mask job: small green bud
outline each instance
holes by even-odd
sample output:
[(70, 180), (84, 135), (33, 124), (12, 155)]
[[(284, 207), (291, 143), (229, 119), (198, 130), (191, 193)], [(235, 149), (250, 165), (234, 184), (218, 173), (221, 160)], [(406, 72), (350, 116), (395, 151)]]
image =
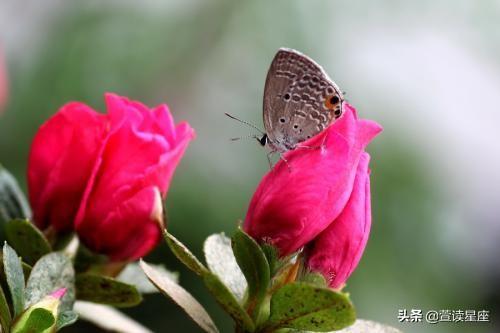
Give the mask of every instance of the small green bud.
[(30, 332), (45, 333), (50, 333), (55, 332), (56, 322), (60, 301), (66, 292), (66, 288), (62, 288), (48, 295), (38, 302), (34, 304), (24, 311), (15, 322), (11, 330), (11, 333), (26, 333)]

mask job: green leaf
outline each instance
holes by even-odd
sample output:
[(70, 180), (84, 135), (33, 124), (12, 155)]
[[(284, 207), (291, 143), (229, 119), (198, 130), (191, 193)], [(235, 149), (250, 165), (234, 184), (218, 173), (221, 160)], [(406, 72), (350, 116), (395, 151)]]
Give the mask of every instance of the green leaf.
[(255, 329), (255, 324), (248, 314), (228, 288), (214, 273), (206, 272), (203, 276), (203, 281), (210, 292), (221, 306), (236, 322), (238, 326), (243, 327), (247, 331), (253, 332)]
[(198, 275), (202, 275), (206, 272), (208, 272), (208, 270), (192, 253), (189, 249), (172, 235), (170, 234), (164, 229), (164, 236), (167, 244), (176, 257), (187, 267)]
[(15, 219), (6, 224), (5, 229), (7, 241), (13, 247), (26, 263), (33, 265), (44, 255), (52, 251), (48, 241), (40, 230), (27, 220)]
[(205, 284), (220, 305), (231, 315), (238, 325), (243, 327), (248, 331), (254, 331), (255, 326), (252, 320), (228, 288), (218, 277), (218, 276), (211, 272), (179, 241), (165, 230), (164, 234), (167, 244), (178, 259), (194, 272), (202, 277)]
[(64, 327), (74, 324), (77, 320), (79, 315), (75, 312), (70, 310), (58, 314), (58, 317), (56, 323), (56, 329), (57, 331)]
[(240, 302), (242, 301), (247, 287), (247, 282), (235, 258), (231, 244), (231, 239), (225, 236), (224, 233), (210, 235), (204, 242), (204, 252), (206, 261), (209, 269), (221, 279), (223, 283), (227, 286)]
[(118, 281), (112, 278), (88, 273), (81, 274), (77, 274), (75, 283), (76, 289), (76, 296), (78, 300), (91, 301), (91, 302), (110, 305), (118, 307), (129, 307), (137, 305), (142, 301), (142, 297), (135, 286)]
[(5, 242), (3, 249), (3, 259), (4, 269), (8, 286), (11, 294), (14, 312), (14, 316), (19, 315), (24, 309), (24, 301), (25, 283), (23, 271), (21, 261), (15, 251)]
[[(138, 263), (131, 263), (126, 266), (126, 268), (117, 276), (116, 280), (135, 286), (139, 292), (143, 294), (154, 293), (158, 292), (158, 290), (149, 280), (145, 275)], [(178, 273), (169, 271), (162, 265), (149, 265), (152, 266), (158, 271), (162, 271), (162, 274), (167, 275), (172, 281), (177, 282), (178, 280)]]
[(2, 332), (8, 332), (10, 325), (12, 319), (7, 300), (5, 296), (5, 294), (2, 288), (0, 286), (0, 323), (2, 328)]
[(16, 218), (27, 219), (31, 219), (31, 211), (28, 203), (15, 178), (4, 168), (0, 164), (0, 220), (7, 222)]
[(270, 309), (271, 313), (267, 325), (267, 330), (283, 328), (288, 328), (318, 332), (325, 332), (342, 329), (354, 323), (356, 316), (354, 308), (346, 295), (334, 291), (330, 289), (316, 287), (307, 283), (290, 283), (277, 290), (271, 299)]
[(75, 297), (74, 280), (74, 272), (72, 264), (69, 258), (61, 252), (54, 252), (44, 256), (34, 265), (28, 280), (25, 293), (26, 303), (26, 308), (36, 303), (49, 294), (61, 288), (66, 288), (66, 292), (62, 299), (59, 307), (59, 311), (64, 312), (72, 309)]
[[(6, 283), (6, 278), (3, 260), (3, 252), (4, 251), (0, 252), (0, 279), (3, 283), (5, 281)], [(26, 283), (28, 278), (32, 268), (31, 266), (23, 262), (22, 263), (22, 267), (25, 280)], [(19, 259), (22, 260), (22, 258)]]
[(236, 260), (244, 275), (248, 283), (248, 298), (246, 304), (249, 313), (254, 313), (254, 309), (259, 307), (266, 294), (267, 289), (270, 281), (270, 271), (268, 262), (264, 253), (255, 240), (238, 228), (238, 230), (232, 238), (232, 247)]
[(141, 260), (140, 265), (144, 272), (150, 280), (162, 293), (170, 298), (186, 312), (204, 331), (212, 333), (214, 332), (218, 332), (218, 330), (210, 316), (197, 300), (183, 288), (170, 278), (170, 276)]
[(31, 311), (28, 318), (25, 321), (16, 323), (13, 329), (12, 328), (12, 333), (41, 333), (53, 326), (55, 322), (55, 318), (51, 312), (45, 309), (41, 308), (36, 308)]

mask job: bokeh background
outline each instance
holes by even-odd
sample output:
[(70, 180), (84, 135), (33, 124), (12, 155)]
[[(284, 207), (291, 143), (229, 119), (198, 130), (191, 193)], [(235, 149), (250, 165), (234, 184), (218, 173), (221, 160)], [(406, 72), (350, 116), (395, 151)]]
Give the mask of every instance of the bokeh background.
[[(360, 317), (380, 321), (411, 332), (498, 332), (500, 303), (500, 128), (500, 1), (443, 1), (329, 1), (311, 0), (245, 1), (223, 0), (127, 1), (0, 0), (0, 42), (8, 69), (9, 87), (8, 101), (0, 118), (0, 162), (16, 174), (24, 188), (27, 156), (30, 142), (38, 127), (64, 103), (76, 99), (103, 111), (103, 93), (109, 90), (152, 105), (167, 102), (177, 120), (187, 119), (198, 132), (175, 176), (167, 201), (170, 231), (201, 256), (202, 241), (211, 233), (223, 231), (230, 234), (244, 215), (251, 195), (268, 167), (264, 150), (253, 141), (229, 142), (231, 137), (252, 134), (252, 130), (223, 116), (225, 111), (262, 126), (262, 98), (265, 75), (273, 55), (280, 46), (296, 48), (316, 59), (345, 92), (361, 116), (379, 121), (386, 129), (368, 148), (372, 155), (373, 227), (367, 250), (348, 287)], [(160, 295), (147, 296), (143, 305), (125, 311), (156, 332), (199, 332), (182, 311)], [(491, 324), (399, 324), (397, 318), (398, 308), (491, 310)], [(224, 333), (232, 331), (230, 321), (212, 300), (194, 275), (182, 268), (165, 246), (160, 246), (147, 260), (164, 264), (181, 273), (181, 281), (208, 309)], [(100, 332), (97, 328), (81, 322), (65, 332)]]

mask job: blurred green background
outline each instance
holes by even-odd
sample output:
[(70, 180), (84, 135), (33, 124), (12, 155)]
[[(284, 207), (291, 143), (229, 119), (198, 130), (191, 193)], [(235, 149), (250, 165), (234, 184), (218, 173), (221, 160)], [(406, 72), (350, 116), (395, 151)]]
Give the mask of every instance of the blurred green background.
[[(26, 163), (30, 142), (38, 127), (63, 104), (75, 99), (103, 111), (103, 92), (110, 91), (153, 105), (168, 103), (176, 120), (188, 120), (198, 133), (176, 173), (167, 200), (170, 231), (200, 255), (203, 239), (213, 232), (231, 233), (246, 211), (250, 197), (268, 166), (264, 150), (255, 142), (230, 142), (229, 137), (250, 135), (253, 131), (223, 116), (226, 111), (261, 126), (263, 84), (269, 64), (279, 46), (298, 48), (318, 61), (347, 94), (348, 101), (358, 108), (360, 116), (378, 121), (386, 129), (370, 146), (372, 172), (373, 228), (365, 255), (347, 287), (361, 317), (390, 324), (408, 332), (499, 332), (500, 265), (498, 260), (500, 236), (500, 142), (498, 97), (500, 90), (500, 1), (323, 1), (315, 0), (241, 1), (227, 0), (123, 1), (1, 0), (0, 5), (0, 41), (6, 57), (10, 81), (8, 105), (0, 117), (0, 162), (13, 171), (25, 188)], [(199, 332), (182, 311), (161, 295), (152, 295), (141, 306), (125, 311), (156, 332)], [(490, 309), (492, 324), (400, 324), (397, 319), (398, 309)], [(146, 259), (179, 271), (182, 284), (206, 306), (223, 332), (231, 332), (231, 320), (219, 309), (193, 274), (183, 269), (163, 244)], [(80, 322), (65, 332), (100, 332), (89, 324)]]

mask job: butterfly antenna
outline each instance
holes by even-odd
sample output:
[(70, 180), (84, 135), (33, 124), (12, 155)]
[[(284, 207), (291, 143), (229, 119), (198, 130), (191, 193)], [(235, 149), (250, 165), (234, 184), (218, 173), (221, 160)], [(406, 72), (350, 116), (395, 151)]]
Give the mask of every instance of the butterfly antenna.
[(230, 113), (225, 113), (225, 115), (232, 119), (244, 124), (255, 129), (261, 133), (262, 134), (266, 134), (261, 129), (250, 123), (237, 118), (236, 117), (229, 114)]
[(244, 139), (255, 139), (259, 140), (259, 137), (256, 135), (247, 135), (249, 136), (239, 137), (234, 137), (229, 139), (232, 141), (236, 141)]

